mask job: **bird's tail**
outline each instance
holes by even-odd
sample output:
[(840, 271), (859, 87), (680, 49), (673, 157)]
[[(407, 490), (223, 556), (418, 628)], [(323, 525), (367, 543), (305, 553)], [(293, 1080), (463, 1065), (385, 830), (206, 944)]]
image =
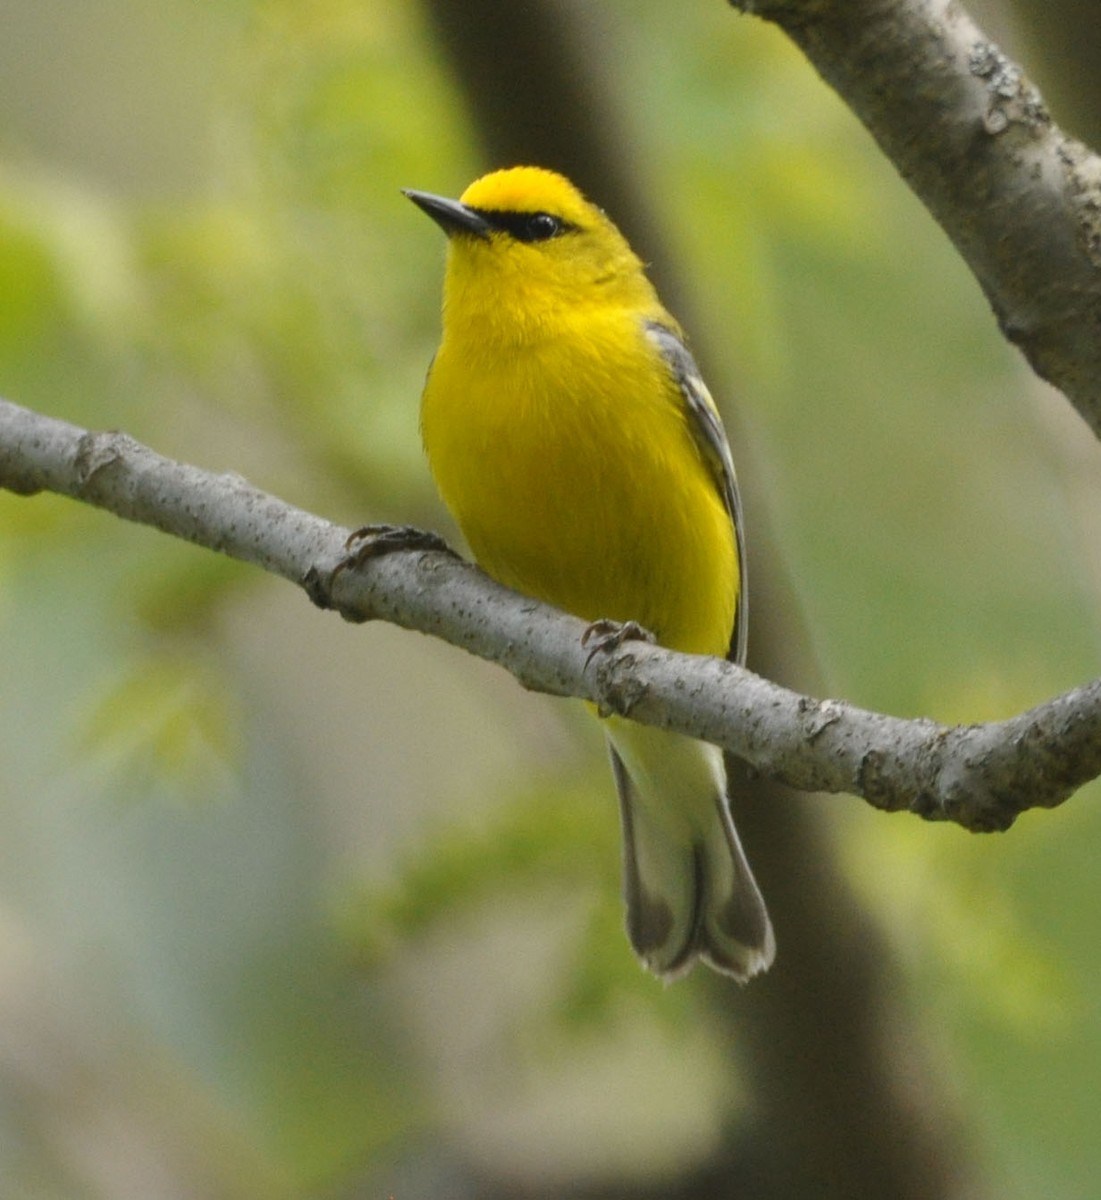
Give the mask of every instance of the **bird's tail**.
[(686, 972), (697, 958), (742, 982), (769, 967), (775, 954), (774, 936), (767, 911), (733, 825), (726, 796), (726, 779), (721, 752), (709, 744), (611, 717), (606, 726), (620, 804), (624, 839), (624, 885), (629, 939), (645, 966), (660, 977), (671, 979)]

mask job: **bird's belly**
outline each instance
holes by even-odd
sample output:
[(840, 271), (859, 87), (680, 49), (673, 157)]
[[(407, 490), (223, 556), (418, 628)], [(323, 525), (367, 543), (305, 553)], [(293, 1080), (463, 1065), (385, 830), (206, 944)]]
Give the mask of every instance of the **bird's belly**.
[(739, 573), (732, 523), (680, 412), (667, 399), (625, 414), (576, 391), (547, 394), (482, 378), (476, 394), (464, 393), (462, 418), (438, 404), (429, 386), (422, 411), (422, 430), (435, 480), (480, 565), (497, 580), (585, 619), (636, 620), (655, 633), (662, 644), (692, 652), (725, 655), (733, 625)]

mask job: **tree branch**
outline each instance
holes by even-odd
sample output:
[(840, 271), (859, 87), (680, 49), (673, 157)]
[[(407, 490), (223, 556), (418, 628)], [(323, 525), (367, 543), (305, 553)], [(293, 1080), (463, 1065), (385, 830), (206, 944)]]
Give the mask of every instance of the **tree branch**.
[(816, 68), (856, 114), (957, 247), (986, 294), (1006, 337), (1021, 349), (1036, 373), (1063, 391), (1098, 435), (1101, 431), (1101, 159), (1061, 131), (1021, 69), (980, 31), (955, 0), (730, 0), (735, 7), (775, 22), (798, 44)]
[(263, 568), (301, 585), (316, 604), (337, 609), (350, 621), (382, 619), (435, 636), (505, 668), (528, 690), (589, 699), (602, 709), (720, 744), (769, 777), (807, 791), (854, 792), (885, 811), (907, 810), (979, 831), (1007, 829), (1026, 808), (1055, 806), (1101, 772), (1101, 681), (1095, 681), (1005, 722), (955, 727), (870, 713), (843, 702), (804, 697), (724, 660), (679, 654), (637, 641), (591, 658), (581, 642), (585, 622), (503, 588), (472, 566), (441, 550), (392, 553), (341, 571), (349, 531), (284, 503), (232, 474), (215, 474), (164, 458), (121, 433), (92, 433), (0, 400), (0, 487), (25, 495), (49, 489)]

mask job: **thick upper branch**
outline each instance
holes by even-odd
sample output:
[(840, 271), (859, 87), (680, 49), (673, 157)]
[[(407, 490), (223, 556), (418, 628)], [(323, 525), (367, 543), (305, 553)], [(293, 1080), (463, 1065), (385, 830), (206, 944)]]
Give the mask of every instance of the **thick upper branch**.
[(870, 713), (841, 702), (800, 696), (723, 660), (677, 654), (639, 641), (593, 659), (581, 644), (584, 622), (512, 592), (448, 553), (424, 550), (370, 559), (363, 568), (334, 571), (344, 560), (348, 532), (253, 488), (238, 476), (213, 474), (162, 457), (122, 434), (88, 432), (0, 400), (0, 487), (25, 495), (48, 488), (270, 570), (303, 586), (316, 603), (337, 608), (351, 620), (383, 619), (431, 634), (503, 666), (530, 690), (589, 699), (605, 709), (721, 744), (768, 776), (805, 790), (857, 793), (884, 810), (906, 809), (978, 830), (1006, 829), (1025, 808), (1056, 805), (1101, 771), (1101, 680), (1067, 694), (1007, 722), (953, 728)]
[(1063, 390), (1096, 432), (1101, 434), (1101, 226), (1101, 160), (1056, 127), (1038, 93), (1021, 71), (982, 33), (954, 0), (731, 0), (735, 6), (780, 24), (852, 109), (955, 244), (983, 288), (1007, 337), (1020, 347), (1037, 373)]

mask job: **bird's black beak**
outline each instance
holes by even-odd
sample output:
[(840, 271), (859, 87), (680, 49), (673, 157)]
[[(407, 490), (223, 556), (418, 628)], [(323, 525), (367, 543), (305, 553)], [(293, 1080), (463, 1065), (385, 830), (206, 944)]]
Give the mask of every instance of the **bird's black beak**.
[(482, 214), (456, 200), (412, 189), (402, 189), (403, 194), (411, 200), (439, 225), (449, 237), (455, 234), (464, 234), (484, 238), (488, 237), (491, 226)]

